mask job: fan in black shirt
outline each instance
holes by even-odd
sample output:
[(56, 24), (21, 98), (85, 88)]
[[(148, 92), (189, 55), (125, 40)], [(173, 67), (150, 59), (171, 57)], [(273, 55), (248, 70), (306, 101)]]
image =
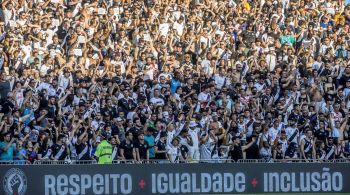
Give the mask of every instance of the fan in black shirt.
[(156, 143), (155, 152), (155, 157), (156, 159), (160, 159), (164, 160), (169, 158), (167, 156), (166, 143), (167, 133), (165, 132), (161, 132), (160, 136), (160, 140)]
[(144, 130), (142, 128), (144, 127), (140, 127), (136, 125), (135, 125), (129, 129), (128, 132), (131, 132), (133, 134), (134, 140), (135, 141), (139, 140), (138, 139), (138, 135)]
[(325, 144), (326, 142), (327, 137), (329, 137), (329, 130), (328, 132), (325, 128), (324, 122), (320, 121), (322, 122), (319, 122), (319, 129), (315, 131), (314, 135), (317, 139), (318, 140), (323, 141)]
[(189, 150), (187, 146), (185, 145), (181, 145), (180, 148), (181, 155), (183, 160), (183, 162), (189, 162), (187, 161), (191, 160), (189, 154)]
[(136, 152), (135, 147), (133, 141), (133, 134), (130, 132), (126, 132), (125, 135), (125, 140), (123, 141), (122, 142), (120, 146), (120, 155), (123, 160), (136, 160)]
[(297, 151), (296, 152), (297, 148), (296, 143), (292, 142), (288, 147), (285, 153), (285, 158), (288, 159), (294, 159), (298, 158)]
[(39, 147), (38, 151), (38, 155), (37, 156), (38, 160), (49, 160), (52, 153), (52, 151), (48, 146), (47, 141), (44, 141), (41, 145), (40, 142), (37, 143)]
[(278, 143), (277, 146), (278, 147), (274, 150), (273, 157), (275, 160), (280, 160), (284, 159), (284, 154), (282, 148), (282, 143)]
[(56, 160), (65, 160), (69, 152), (69, 150), (66, 144), (66, 136), (62, 134), (60, 136), (59, 134), (58, 140), (56, 144), (52, 145), (51, 149), (52, 151), (52, 155), (51, 159)]
[(91, 157), (90, 152), (91, 146), (88, 140), (88, 134), (85, 130), (78, 138), (77, 143), (75, 145), (77, 155), (77, 159), (80, 160), (91, 160)]
[(327, 160), (331, 160), (335, 159), (336, 151), (336, 146), (335, 146), (333, 137), (328, 137), (327, 145), (325, 149), (326, 153), (325, 159)]
[(112, 156), (112, 160), (119, 160), (120, 158), (119, 153), (119, 149), (120, 143), (119, 139), (115, 137), (111, 137), (110, 140), (110, 142), (113, 147)]
[(233, 136), (235, 137), (232, 137), (233, 144), (229, 147), (229, 156), (231, 156), (231, 159), (235, 161), (237, 161), (241, 159), (243, 159), (243, 153), (244, 151), (249, 149), (254, 145), (256, 145), (256, 137), (252, 137), (252, 141), (248, 144), (243, 146), (241, 146), (240, 139), (242, 139), (238, 136)]
[(142, 132), (140, 132), (138, 136), (138, 140), (135, 143), (136, 153), (137, 159), (138, 161), (145, 160), (149, 160), (149, 144), (144, 139), (144, 133)]

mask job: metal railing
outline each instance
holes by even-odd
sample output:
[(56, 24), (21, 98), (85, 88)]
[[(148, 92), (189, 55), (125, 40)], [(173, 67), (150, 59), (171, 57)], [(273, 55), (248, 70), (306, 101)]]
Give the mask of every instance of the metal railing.
[(37, 160), (32, 164), (37, 165), (68, 165), (75, 164), (79, 165), (86, 164), (97, 164), (97, 161), (95, 160), (68, 160), (70, 161), (64, 160)]
[(311, 159), (307, 160), (303, 159), (285, 159), (277, 160), (272, 159), (268, 160), (262, 159), (241, 159), (236, 162), (238, 163), (350, 163), (350, 159), (341, 159), (327, 160), (323, 160)]
[[(241, 159), (236, 162), (236, 161), (229, 159), (202, 159), (186, 161), (181, 161), (171, 162), (167, 160), (153, 159), (148, 160), (137, 161), (131, 160), (116, 160), (111, 163), (114, 164), (160, 164), (177, 163), (181, 164), (182, 163), (186, 164), (187, 163), (244, 163), (350, 163), (350, 159), (345, 159), (323, 160), (310, 160), (306, 161), (305, 159), (289, 159), (277, 160), (269, 159), (271, 160), (259, 159)], [(98, 164), (97, 160), (68, 160), (70, 161), (64, 160), (37, 160), (32, 163), (28, 161), (18, 161), (0, 161), (0, 166), (3, 165), (85, 165)]]

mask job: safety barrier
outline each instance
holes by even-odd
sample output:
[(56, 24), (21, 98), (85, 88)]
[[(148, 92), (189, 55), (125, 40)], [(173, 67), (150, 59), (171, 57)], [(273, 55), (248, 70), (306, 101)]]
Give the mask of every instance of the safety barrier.
[(97, 161), (95, 160), (60, 160), (62, 161), (54, 160), (51, 161), (47, 160), (37, 160), (32, 164), (37, 165), (62, 165), (79, 164), (97, 164)]
[(186, 163), (157, 165), (152, 163), (161, 163), (156, 161), (148, 161), (149, 164), (134, 164), (137, 162), (115, 161), (118, 165), (105, 165), (83, 164), (78, 167), (74, 166), (77, 162), (72, 160), (70, 165), (58, 164), (59, 162), (50, 166), (43, 166), (39, 164), (50, 162), (38, 162), (30, 166), (20, 166), (14, 165), (0, 166), (0, 194), (111, 194), (134, 195), (145, 194), (149, 195), (168, 194), (180, 195), (185, 194), (199, 195), (204, 194), (249, 194), (298, 193), (317, 193), (330, 194), (335, 193), (350, 194), (350, 172), (349, 165), (344, 163), (307, 163), (303, 164), (291, 162), (287, 164), (270, 162), (264, 163), (260, 160), (254, 160), (236, 162), (223, 165), (218, 163)]
[[(345, 159), (323, 160), (310, 160), (306, 161), (305, 159), (289, 159), (277, 160), (269, 159), (271, 160), (259, 159), (241, 159), (236, 162), (230, 159), (196, 159), (198, 160), (182, 161), (178, 161), (174, 162), (183, 164), (190, 163), (350, 163), (350, 159)], [(69, 165), (94, 164), (98, 164), (96, 160), (58, 160), (37, 160), (32, 163), (28, 161), (0, 161), (0, 165)], [(131, 160), (116, 160), (111, 163), (113, 164), (165, 164), (174, 163), (167, 160), (150, 159), (148, 160), (137, 161)]]

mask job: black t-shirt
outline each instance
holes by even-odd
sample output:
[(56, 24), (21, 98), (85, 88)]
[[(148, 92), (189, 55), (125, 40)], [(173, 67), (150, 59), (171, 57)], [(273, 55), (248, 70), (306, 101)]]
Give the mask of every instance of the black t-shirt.
[(127, 143), (125, 139), (121, 144), (120, 147), (122, 149), (124, 149), (124, 155), (125, 159), (133, 159), (133, 150), (135, 147), (133, 143), (132, 142), (128, 143)]
[(11, 91), (11, 86), (9, 81), (0, 81), (0, 97), (1, 99), (5, 99), (7, 98), (7, 94)]
[(90, 148), (89, 144), (82, 143), (78, 145), (77, 144), (75, 145), (77, 156), (78, 154), (78, 159), (81, 160), (88, 160), (92, 159), (90, 157)]
[(63, 39), (64, 39), (68, 32), (68, 31), (61, 26), (59, 26), (57, 32), (58, 38), (62, 40)]
[(112, 117), (110, 118), (116, 118), (117, 116), (117, 111), (115, 107), (114, 106), (109, 108), (107, 107), (105, 107), (101, 109), (101, 113), (103, 113), (103, 115), (108, 115)]
[(189, 112), (191, 108), (191, 106), (187, 104), (185, 104), (182, 109), (182, 111), (187, 112)]
[(139, 151), (140, 159), (147, 159), (147, 150), (149, 149), (149, 145), (148, 142), (144, 141), (144, 143), (141, 143), (140, 141), (136, 141), (138, 142), (135, 142), (135, 146)]
[(325, 156), (325, 151), (321, 149), (317, 149), (316, 152), (316, 156), (318, 156), (320, 158)]
[(237, 161), (240, 159), (243, 159), (243, 153), (242, 149), (240, 145), (234, 145), (234, 146), (229, 152), (230, 155), (232, 160)]
[(301, 131), (303, 131), (305, 127), (309, 125), (307, 122), (307, 121), (309, 117), (307, 116), (305, 116), (303, 115), (299, 117), (298, 121), (298, 125), (302, 126), (298, 129)]
[(276, 155), (276, 159), (283, 159), (283, 151), (282, 150), (278, 151), (277, 149)]
[(54, 105), (48, 105), (48, 112), (47, 117), (50, 118), (55, 118), (56, 112), (56, 106)]
[[(158, 149), (158, 151), (165, 151), (166, 149), (166, 143), (161, 141), (158, 141), (156, 145)], [(156, 153), (155, 155), (156, 159), (166, 159), (166, 153)]]
[(350, 79), (350, 75), (348, 75), (344, 73), (343, 74), (340, 78), (339, 83), (339, 84), (345, 86), (347, 81)]
[(314, 134), (315, 136), (318, 140), (322, 140), (322, 141), (326, 142), (327, 137), (329, 136), (329, 132), (325, 130), (318, 129)]
[(187, 159), (187, 158), (189, 151), (188, 147), (184, 145), (181, 145), (180, 149), (182, 157), (185, 159)]
[(51, 148), (52, 150), (52, 155), (55, 159), (57, 156), (57, 160), (64, 160), (68, 154), (67, 153), (67, 147), (65, 145), (61, 144), (54, 144), (54, 146), (53, 144)]
[(331, 146), (327, 146), (326, 149), (326, 158), (330, 160), (333, 159), (334, 159), (335, 155), (335, 152), (334, 145), (329, 145)]
[[(38, 152), (38, 156), (40, 154), (42, 159), (43, 158), (44, 158), (47, 153), (48, 155), (49, 149), (43, 147), (39, 147)], [(48, 157), (50, 157), (49, 155)]]
[(183, 87), (183, 91), (187, 94), (191, 93), (192, 90), (196, 90), (197, 93), (197, 90), (193, 87), (195, 86), (190, 86), (190, 87), (187, 85)]
[(137, 138), (139, 134), (142, 130), (142, 129), (137, 127), (133, 127), (129, 129), (128, 132), (131, 132), (133, 135), (135, 143), (137, 140)]
[[(10, 112), (12, 108), (13, 109), (14, 108), (14, 104), (10, 101), (5, 99), (5, 100), (0, 102), (0, 105), (2, 105), (1, 113), (5, 113), (6, 114)], [(1, 90), (1, 85), (0, 88)]]
[(243, 40), (245, 40), (245, 42), (247, 45), (251, 45), (255, 40), (255, 35), (253, 31), (247, 31), (243, 33)]
[(246, 159), (259, 159), (259, 148), (257, 144), (258, 143), (254, 143), (253, 145), (246, 150)]
[(291, 158), (293, 158), (295, 155), (296, 149), (293, 147), (288, 147), (285, 153), (285, 156)]
[(131, 98), (123, 98), (119, 100), (118, 105), (126, 112), (130, 111), (136, 108), (137, 106), (137, 105), (133, 99)]

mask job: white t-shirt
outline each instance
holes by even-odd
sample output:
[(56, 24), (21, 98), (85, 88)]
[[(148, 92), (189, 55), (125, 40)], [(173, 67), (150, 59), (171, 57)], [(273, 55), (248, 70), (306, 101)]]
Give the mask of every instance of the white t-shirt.
[(183, 23), (181, 23), (175, 22), (173, 25), (173, 27), (177, 32), (178, 35), (181, 36), (183, 35), (183, 31), (185, 26), (183, 21)]
[(44, 75), (46, 75), (48, 70), (50, 69), (50, 67), (44, 64), (40, 67), (40, 73)]
[[(286, 129), (287, 139), (289, 140), (292, 136), (294, 133), (296, 129), (297, 128), (287, 127)], [(298, 132), (291, 142), (296, 143), (297, 143), (297, 139), (299, 135), (299, 132)]]
[(164, 24), (160, 24), (159, 27), (160, 35), (162, 35), (166, 36), (168, 33), (170, 25), (167, 23), (162, 23)]
[(201, 92), (198, 96), (198, 100), (201, 102), (210, 102), (211, 100), (211, 95), (209, 93)]
[(179, 149), (179, 147), (176, 147), (171, 144), (172, 145), (168, 145), (167, 150), (168, 155), (171, 156), (171, 162), (175, 162), (175, 161), (180, 154)]
[(215, 78), (214, 76), (216, 88), (220, 89), (224, 86), (225, 82), (225, 76), (216, 75)]
[(155, 105), (159, 106), (163, 106), (164, 104), (164, 100), (162, 98), (158, 97), (159, 98), (154, 97), (150, 99), (150, 102), (154, 104)]
[(21, 48), (23, 52), (25, 55), (23, 59), (23, 63), (26, 63), (28, 59), (31, 55), (32, 49), (33, 48), (29, 45), (25, 46), (27, 45), (22, 45)]
[(271, 127), (271, 129), (270, 127), (268, 133), (272, 141), (274, 141), (277, 137), (278, 133), (279, 135), (279, 130), (274, 128), (275, 127)]
[(13, 16), (13, 14), (11, 10), (5, 9), (4, 11), (3, 9), (5, 23), (8, 24), (9, 22), (9, 20), (11, 20)]
[(199, 141), (198, 134), (200, 130), (199, 128), (196, 128), (192, 130), (193, 129), (189, 128), (188, 132), (192, 139), (193, 145), (194, 148), (198, 148), (199, 146)]

